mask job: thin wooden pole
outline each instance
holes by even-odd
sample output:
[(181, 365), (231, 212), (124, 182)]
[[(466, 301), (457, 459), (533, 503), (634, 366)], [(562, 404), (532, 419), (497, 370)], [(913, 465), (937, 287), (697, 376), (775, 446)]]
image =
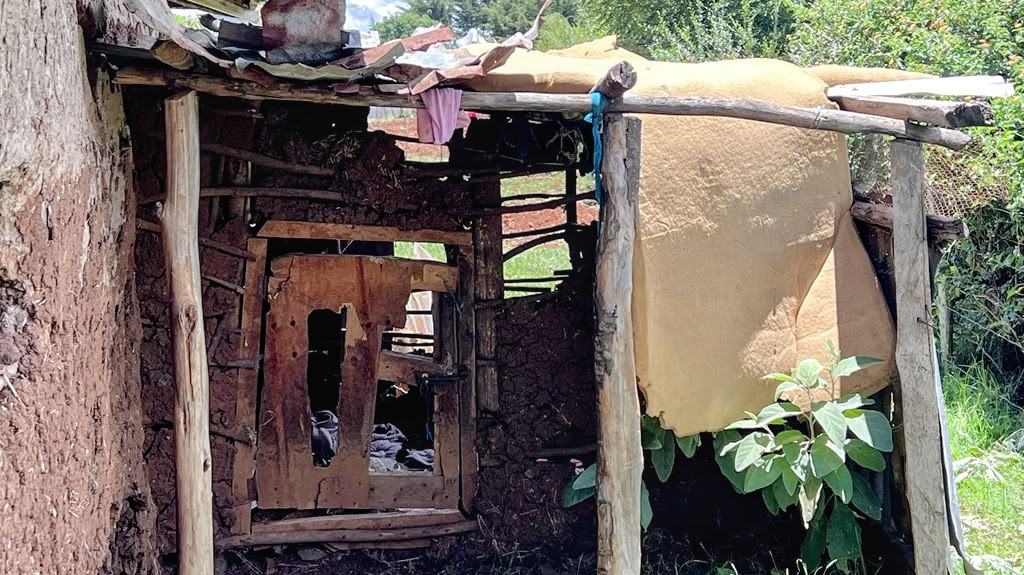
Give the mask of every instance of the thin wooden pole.
[(929, 253), (923, 191), (924, 154), (920, 143), (897, 139), (891, 144), (892, 190), (894, 205), (894, 267), (896, 284), (897, 328), (896, 361), (900, 376), (906, 464), (905, 488), (908, 500), (914, 551), (915, 574), (920, 575), (941, 575), (946, 573), (949, 541), (946, 516), (946, 501), (943, 468), (942, 436), (940, 429), (940, 391), (935, 387), (936, 366), (932, 359), (934, 347), (931, 319)]
[(170, 282), (170, 304), (176, 388), (174, 415), (177, 510), (178, 573), (182, 575), (212, 575), (214, 566), (211, 466), (209, 430), (209, 394), (208, 367), (202, 308), (199, 261), (198, 226), (200, 163), (198, 100), (195, 92), (188, 92), (165, 99), (167, 174), (167, 200), (161, 212), (162, 235), (165, 263)]
[(604, 137), (604, 156), (601, 168), (605, 187), (601, 221), (602, 228), (597, 247), (595, 304), (596, 308), (595, 369), (598, 392), (599, 432), (597, 496), (598, 533), (598, 574), (635, 575), (640, 574), (641, 506), (641, 479), (643, 460), (640, 438), (640, 408), (636, 381), (631, 313), (633, 252), (637, 229), (640, 144), (640, 120), (613, 114), (606, 118)]
[[(473, 239), (475, 269), (474, 286), (476, 301), (500, 300), (503, 296), (503, 277), (502, 218), (498, 212), (474, 218)], [(494, 359), (497, 345), (495, 326), (496, 309), (487, 309), (478, 309), (475, 315), (477, 340), (476, 349), (476, 381), (477, 404), (479, 409), (494, 413), (500, 409), (498, 366), (487, 361)], [(473, 185), (477, 201), (485, 205), (496, 205), (501, 199), (501, 182), (494, 181)]]

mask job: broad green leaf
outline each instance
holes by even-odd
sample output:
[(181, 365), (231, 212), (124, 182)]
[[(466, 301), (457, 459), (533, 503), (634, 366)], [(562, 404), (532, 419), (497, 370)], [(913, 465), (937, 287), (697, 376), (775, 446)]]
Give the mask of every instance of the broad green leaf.
[(815, 441), (810, 451), (810, 465), (813, 476), (820, 479), (831, 473), (843, 464), (843, 459), (839, 457), (831, 447), (827, 445), (828, 441), (824, 435), (820, 435)]
[(880, 452), (858, 438), (852, 438), (847, 440), (846, 447), (846, 451), (850, 459), (865, 468), (874, 471), (883, 471), (885, 467), (886, 463), (884, 458)]
[(789, 402), (773, 403), (766, 406), (758, 413), (756, 422), (760, 426), (765, 426), (773, 423), (780, 422), (786, 418), (793, 417), (802, 413), (799, 407)]
[(805, 565), (808, 573), (816, 573), (821, 565), (821, 559), (825, 550), (826, 540), (826, 525), (823, 519), (823, 507), (822, 505), (812, 519), (808, 521), (809, 524), (807, 533), (801, 546), (800, 553), (801, 559)]
[(562, 498), (563, 507), (571, 507), (594, 496), (596, 492), (596, 488), (592, 487), (581, 489), (574, 489), (571, 483), (563, 489)]
[(762, 426), (756, 421), (756, 415), (755, 418), (747, 419), (742, 419), (734, 422), (725, 427), (726, 430), (751, 429), (757, 428)]
[(783, 445), (788, 443), (804, 441), (808, 438), (800, 431), (791, 429), (790, 430), (786, 430), (779, 433), (775, 436), (775, 441), (776, 445)]
[(717, 454), (715, 459), (723, 475), (727, 478), (738, 493), (742, 493), (745, 474), (735, 471), (735, 452), (728, 452), (722, 455), (717, 455), (723, 450), (725, 445), (739, 442), (740, 436), (738, 432), (727, 430), (713, 434), (713, 445)]
[(649, 492), (645, 484), (642, 481), (641, 486), (641, 498), (640, 517), (642, 529), (646, 530), (649, 526), (653, 518), (653, 510), (651, 505)]
[(671, 474), (674, 465), (676, 450), (674, 435), (671, 430), (665, 430), (661, 441), (662, 447), (651, 452), (652, 462), (658, 478), (662, 483), (666, 482)]
[(662, 446), (661, 440), (663, 436), (663, 431), (660, 425), (660, 421), (656, 418), (644, 415), (641, 421), (641, 441), (643, 449), (654, 450), (660, 449)]
[(770, 380), (782, 382), (791, 382), (795, 380), (791, 375), (783, 373), (776, 372), (767, 375), (762, 378), (765, 380)]
[(881, 519), (881, 504), (874, 490), (870, 484), (865, 478), (858, 474), (853, 474), (853, 494), (851, 500), (852, 505), (866, 516), (877, 521)]
[(589, 466), (571, 482), (572, 489), (580, 490), (596, 487), (597, 465), (598, 464), (594, 463)]
[(756, 490), (769, 486), (773, 483), (781, 476), (782, 468), (785, 464), (781, 456), (776, 455), (763, 459), (748, 469), (744, 484), (744, 493), (751, 493)]
[(847, 376), (867, 367), (876, 364), (880, 363), (884, 360), (877, 358), (865, 356), (855, 356), (840, 360), (831, 371), (831, 374), (834, 378)]
[(773, 490), (771, 489), (762, 489), (760, 492), (764, 503), (768, 510), (773, 516), (778, 515), (780, 508), (774, 497)]
[(721, 452), (717, 455), (721, 457), (733, 451), (737, 448), (741, 441), (742, 440), (738, 440), (727, 444), (722, 447)]
[(852, 409), (857, 409), (866, 406), (874, 405), (874, 401), (869, 398), (864, 398), (858, 394), (848, 394), (850, 395), (845, 395), (838, 400), (837, 405), (841, 411), (845, 412)]
[(791, 380), (784, 381), (777, 386), (774, 395), (774, 400), (777, 401), (785, 394), (789, 392), (799, 390), (803, 388), (800, 385), (790, 379)]
[(676, 437), (676, 442), (678, 447), (685, 457), (692, 458), (698, 448), (701, 444), (701, 439), (699, 433), (684, 437)]
[(817, 387), (820, 376), (823, 366), (815, 359), (811, 358), (801, 361), (796, 370), (796, 378), (798, 382), (808, 387)]
[(870, 446), (880, 451), (891, 452), (893, 448), (892, 437), (892, 430), (890, 422), (881, 412), (870, 410), (852, 410), (853, 416), (847, 418), (847, 425), (854, 435)]
[(851, 559), (855, 560), (861, 558), (861, 534), (860, 529), (853, 514), (847, 506), (838, 504), (833, 506), (831, 515), (828, 522), (826, 540), (826, 546), (829, 556), (832, 560)]
[(796, 490), (800, 482), (799, 478), (794, 469), (791, 466), (787, 465), (782, 468), (782, 480), (780, 483), (789, 496), (795, 496)]
[(841, 410), (832, 402), (822, 402), (815, 404), (812, 408), (812, 412), (816, 421), (832, 441), (838, 445), (842, 445), (846, 437), (847, 429), (847, 423), (846, 418)]
[[(796, 500), (795, 486), (792, 492), (788, 490), (783, 481), (776, 481), (771, 487), (775, 501), (778, 505), (780, 510), (784, 510), (794, 504)], [(786, 469), (784, 466), (783, 477), (785, 477)]]
[(815, 513), (821, 491), (822, 481), (810, 474), (805, 481), (800, 487), (797, 493), (798, 499), (801, 509), (801, 514), (805, 524), (809, 524)]
[(825, 482), (844, 504), (849, 503), (853, 493), (853, 482), (851, 474), (849, 470), (845, 465), (842, 465), (834, 471), (823, 478)]
[(767, 449), (766, 444), (758, 439), (765, 434), (751, 433), (741, 440), (735, 451), (735, 470), (740, 473), (755, 463)]

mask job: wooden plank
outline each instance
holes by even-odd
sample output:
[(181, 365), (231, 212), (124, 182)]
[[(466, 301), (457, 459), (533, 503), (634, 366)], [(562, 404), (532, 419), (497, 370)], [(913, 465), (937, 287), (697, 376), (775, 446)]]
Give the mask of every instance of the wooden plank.
[[(502, 219), (500, 214), (480, 216), (474, 219), (473, 234), (473, 243), (475, 263), (474, 276), (475, 300), (500, 300), (503, 296), (503, 270)], [(478, 363), (476, 367), (477, 381), (476, 385), (477, 403), (479, 409), (497, 413), (500, 408), (498, 366), (492, 363)], [(496, 309), (477, 309), (476, 316), (476, 359), (494, 360), (497, 344), (495, 320)], [(488, 206), (499, 205), (501, 194), (500, 182), (488, 182), (474, 185), (475, 196), (478, 203)]]
[[(926, 223), (929, 244), (945, 241), (953, 241), (968, 237), (968, 229), (962, 220), (947, 216), (926, 214)], [(850, 212), (854, 219), (878, 227), (891, 231), (893, 227), (893, 208), (882, 204), (875, 204), (859, 201), (855, 201), (851, 207)]]
[[(936, 144), (955, 149), (961, 149), (971, 140), (968, 135), (950, 129), (920, 126), (894, 119), (838, 110), (784, 106), (765, 101), (716, 97), (647, 96), (626, 94), (621, 99), (611, 102), (606, 111), (610, 113), (636, 113), (672, 115), (730, 117), (810, 129), (816, 129), (846, 133), (878, 133)], [(115, 82), (126, 85), (178, 86), (225, 97), (315, 102), (355, 106), (376, 106), (406, 108), (423, 108), (422, 100), (406, 96), (366, 92), (339, 94), (327, 87), (291, 85), (262, 86), (251, 82), (166, 70), (153, 70), (125, 67), (115, 73)], [(587, 113), (593, 108), (590, 96), (582, 94), (509, 93), (464, 92), (461, 106), (464, 110)]]
[(964, 97), (988, 97), (997, 98), (1014, 96), (1014, 86), (1000, 76), (959, 76), (953, 77), (919, 79), (837, 85), (827, 89), (826, 94), (831, 99), (847, 96), (941, 96)]
[[(249, 239), (247, 245), (247, 252), (253, 255), (254, 259), (245, 263), (245, 289), (241, 309), (241, 335), (238, 353), (240, 357), (256, 357), (260, 356), (265, 279), (267, 239)], [(255, 471), (255, 446), (236, 442), (233, 462), (232, 485), (232, 497), (237, 502), (246, 502), (235, 507), (235, 522), (232, 527), (232, 534), (249, 533), (251, 525), (251, 509), (249, 503), (254, 497), (249, 484), (253, 480)], [(235, 426), (254, 434), (257, 427), (257, 392), (259, 376), (259, 365), (238, 369), (235, 416)]]
[[(423, 507), (441, 509), (458, 509), (458, 477), (444, 477), (424, 472), (407, 472), (405, 473), (375, 473), (370, 475), (369, 508)], [(453, 497), (452, 485), (457, 486)]]
[(398, 511), (374, 513), (364, 513), (295, 518), (268, 522), (253, 523), (252, 534), (279, 533), (294, 531), (333, 530), (390, 529), (452, 524), (466, 519), (458, 509), (407, 509)]
[(216, 542), (218, 549), (226, 549), (255, 546), (306, 543), (330, 543), (334, 542), (351, 543), (368, 543), (413, 540), (469, 533), (478, 530), (478, 523), (474, 520), (466, 520), (456, 523), (434, 526), (378, 530), (356, 530), (352, 529), (296, 531), (243, 535), (227, 537)]
[(939, 418), (940, 401), (935, 386), (935, 366), (932, 360), (934, 345), (931, 325), (931, 305), (929, 260), (923, 190), (924, 154), (920, 143), (901, 140), (892, 142), (890, 155), (894, 206), (894, 258), (897, 310), (897, 337), (896, 362), (900, 374), (904, 437), (906, 448), (906, 486), (914, 550), (915, 572), (921, 575), (944, 574), (947, 570), (947, 551), (949, 543), (946, 516), (946, 503)]
[(974, 100), (970, 101), (948, 101), (878, 96), (839, 96), (834, 99), (843, 110), (918, 122), (945, 127), (956, 128), (974, 126), (992, 126), (994, 121), (991, 104), (985, 101)]
[(270, 220), (263, 225), (258, 234), (259, 237), (326, 239), (393, 242), (400, 241), (438, 243), (453, 245), (471, 245), (473, 235), (469, 232), (462, 232), (431, 230), (407, 230), (386, 226), (372, 226), (314, 222), (304, 222), (280, 220)]
[(163, 252), (170, 282), (170, 307), (176, 389), (174, 411), (175, 460), (177, 524), (178, 573), (185, 575), (211, 575), (214, 563), (211, 463), (209, 428), (209, 371), (205, 340), (200, 279), (198, 230), (200, 171), (198, 96), (190, 91), (167, 98), (165, 102), (167, 173), (167, 199), (161, 214)]
[(454, 304), (447, 304), (441, 308), (442, 321), (454, 328), (453, 343), (459, 363), (459, 372), (465, 374), (459, 390), (460, 451), (460, 506), (466, 513), (472, 513), (474, 509), (478, 463), (476, 444), (477, 409), (476, 390), (477, 359), (475, 345), (476, 335), (475, 284), (475, 262), (472, 247), (462, 246), (447, 248), (447, 261), (458, 265), (460, 277), (460, 287), (455, 296)]
[(417, 386), (417, 375), (423, 373), (438, 373), (443, 370), (442, 366), (430, 358), (418, 355), (396, 352), (389, 350), (381, 350), (377, 359), (377, 379)]
[(620, 575), (640, 574), (641, 554), (640, 496), (643, 461), (640, 439), (640, 409), (635, 371), (631, 308), (632, 290), (632, 263), (637, 230), (641, 123), (639, 119), (610, 114), (605, 118), (604, 157), (601, 167), (605, 187), (601, 218), (602, 226), (597, 248), (595, 305), (596, 309), (595, 368), (598, 393), (599, 434), (597, 496), (598, 532), (598, 573)]

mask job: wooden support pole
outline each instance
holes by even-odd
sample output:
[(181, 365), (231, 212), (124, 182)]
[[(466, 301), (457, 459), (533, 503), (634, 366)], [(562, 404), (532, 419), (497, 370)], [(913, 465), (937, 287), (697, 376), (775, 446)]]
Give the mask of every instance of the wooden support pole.
[(635, 370), (631, 308), (633, 255), (637, 230), (640, 144), (640, 120), (611, 114), (605, 120), (603, 163), (601, 167), (605, 189), (601, 216), (602, 228), (597, 247), (595, 300), (596, 311), (595, 368), (598, 392), (599, 436), (597, 492), (598, 538), (598, 574), (639, 575), (641, 562), (640, 544), (641, 538), (640, 506), (643, 459), (640, 438), (640, 409)]
[[(473, 241), (475, 261), (475, 301), (500, 300), (503, 296), (503, 277), (502, 218), (500, 213), (491, 213), (474, 218)], [(476, 348), (477, 406), (482, 410), (497, 412), (500, 406), (499, 397), (498, 366), (492, 363), (480, 363), (479, 360), (494, 360), (497, 345), (495, 329), (495, 308), (477, 309), (476, 316), (476, 327), (477, 341)], [(501, 193), (500, 181), (475, 184), (476, 201), (485, 205), (495, 205), (500, 201)]]
[(176, 479), (178, 573), (182, 575), (212, 575), (214, 563), (211, 467), (209, 427), (209, 377), (202, 308), (199, 261), (198, 226), (200, 167), (198, 100), (195, 91), (168, 97), (165, 102), (167, 173), (167, 200), (161, 212), (163, 250), (170, 283), (170, 305), (176, 391), (174, 414)]
[(900, 377), (906, 468), (905, 489), (908, 501), (914, 550), (915, 574), (920, 575), (942, 575), (946, 573), (949, 541), (947, 528), (942, 443), (939, 418), (941, 397), (935, 386), (936, 366), (933, 362), (934, 344), (931, 323), (931, 305), (929, 260), (923, 186), (924, 156), (920, 143), (897, 139), (891, 146), (892, 193), (894, 201), (894, 267), (896, 284), (897, 330), (896, 362)]

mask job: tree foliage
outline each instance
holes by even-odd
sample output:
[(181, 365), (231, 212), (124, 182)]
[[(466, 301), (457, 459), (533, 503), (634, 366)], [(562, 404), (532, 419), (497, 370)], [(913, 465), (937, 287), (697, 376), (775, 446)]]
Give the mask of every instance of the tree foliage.
[(583, 10), (588, 18), (601, 27), (617, 35), (624, 47), (659, 60), (686, 61), (699, 61), (734, 57), (779, 56), (785, 51), (786, 38), (796, 21), (795, 14), (799, 7), (798, 0), (585, 0)]
[[(540, 8), (541, 3), (528, 0), (411, 0), (406, 10), (383, 20), (374, 27), (385, 40), (410, 34), (416, 27), (438, 23), (449, 26), (460, 35), (472, 29), (477, 29), (490, 35), (498, 40), (529, 29)], [(578, 9), (577, 0), (554, 0), (545, 13), (547, 17), (554, 19), (555, 27), (561, 27), (560, 34), (578, 34), (578, 30), (571, 29), (576, 23)]]
[(897, 68), (943, 75), (999, 74), (1008, 77), (1019, 87), (1016, 97), (993, 101), (997, 126), (974, 130), (972, 134), (980, 143), (980, 153), (966, 165), (981, 177), (1005, 183), (1011, 193), (1009, 199), (963, 215), (971, 232), (968, 239), (957, 243), (947, 255), (948, 264), (941, 273), (949, 291), (954, 329), (954, 352), (958, 361), (968, 364), (979, 360), (996, 372), (1010, 377), (1024, 369), (1024, 251), (1024, 134), (1024, 2), (1012, 0), (920, 0), (913, 2), (892, 2), (877, 0), (819, 0), (799, 14), (801, 18), (789, 42), (791, 57), (800, 64), (830, 63)]

